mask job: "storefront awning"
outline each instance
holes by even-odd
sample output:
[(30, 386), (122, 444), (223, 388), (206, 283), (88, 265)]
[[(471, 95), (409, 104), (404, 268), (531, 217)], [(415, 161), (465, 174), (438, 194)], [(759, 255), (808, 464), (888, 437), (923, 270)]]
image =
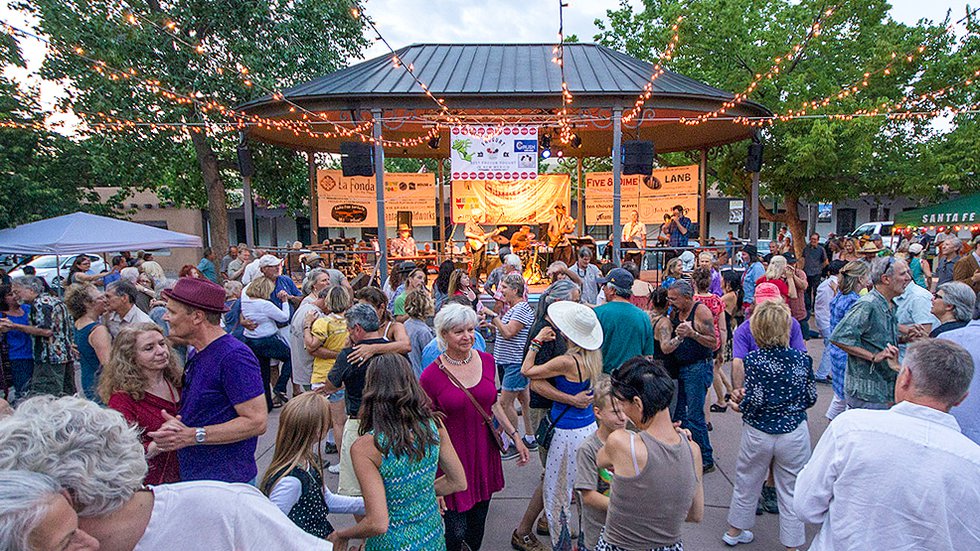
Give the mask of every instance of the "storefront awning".
[(950, 201), (903, 212), (895, 216), (895, 226), (904, 226), (921, 227), (969, 224), (980, 224), (980, 193), (961, 197)]

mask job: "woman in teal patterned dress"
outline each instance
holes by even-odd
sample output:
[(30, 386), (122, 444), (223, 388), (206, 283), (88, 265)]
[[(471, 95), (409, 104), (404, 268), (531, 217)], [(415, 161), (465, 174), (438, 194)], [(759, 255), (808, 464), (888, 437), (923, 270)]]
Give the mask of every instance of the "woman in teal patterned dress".
[[(364, 495), (366, 516), (354, 526), (333, 532), (328, 538), (338, 550), (346, 550), (349, 539), (366, 539), (366, 551), (436, 551), (445, 549), (444, 527), (436, 497), (466, 490), (466, 480), (462, 465), (439, 418), (432, 410), (427, 396), (422, 390), (407, 359), (399, 354), (386, 354), (373, 359), (368, 366), (362, 403), (359, 413), (361, 435), (351, 448), (354, 469)], [(437, 467), (443, 474), (437, 477)]]

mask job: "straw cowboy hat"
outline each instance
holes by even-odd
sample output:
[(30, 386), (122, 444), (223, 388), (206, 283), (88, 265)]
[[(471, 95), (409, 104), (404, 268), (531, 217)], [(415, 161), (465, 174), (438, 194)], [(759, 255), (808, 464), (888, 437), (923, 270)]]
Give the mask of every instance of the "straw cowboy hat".
[(411, 231), (411, 227), (406, 223), (402, 223), (398, 225), (398, 230), (399, 232), (404, 231)]
[(552, 323), (573, 343), (586, 350), (596, 350), (600, 348), (603, 342), (603, 333), (602, 328), (594, 311), (587, 306), (572, 301), (560, 301), (550, 305), (547, 311)]
[(877, 254), (883, 250), (875, 245), (873, 241), (870, 241), (863, 244), (861, 248), (858, 251), (859, 254)]

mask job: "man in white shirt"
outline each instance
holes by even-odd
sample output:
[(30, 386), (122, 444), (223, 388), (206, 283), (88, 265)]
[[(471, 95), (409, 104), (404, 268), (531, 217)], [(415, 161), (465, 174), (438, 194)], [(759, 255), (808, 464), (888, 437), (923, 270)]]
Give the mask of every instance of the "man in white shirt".
[(114, 339), (122, 329), (139, 323), (154, 323), (150, 316), (138, 308), (135, 304), (139, 291), (131, 282), (119, 280), (109, 285), (106, 294), (109, 308), (106, 314), (106, 326)]
[(874, 549), (947, 551), (980, 548), (980, 447), (963, 435), (955, 418), (947, 412), (965, 399), (975, 370), (970, 354), (960, 346), (940, 338), (910, 344), (895, 386), (895, 405), (888, 411), (853, 409), (840, 414), (829, 426), (795, 483), (794, 508), (801, 521), (823, 525), (809, 548), (813, 551)]
[[(634, 209), (631, 213), (629, 222), (623, 227), (622, 234), (622, 244), (630, 243), (638, 249), (644, 249), (646, 246), (646, 230), (645, 225), (639, 222), (638, 212)], [(633, 262), (640, 266), (642, 263), (643, 252), (624, 249), (624, 261)]]
[[(963, 434), (974, 442), (980, 445), (980, 376), (974, 376), (970, 386), (970, 391), (966, 398), (961, 403), (950, 410), (950, 414), (954, 417), (959, 424)], [(980, 364), (980, 320), (973, 320), (966, 326), (962, 328), (948, 331), (941, 334), (938, 338), (954, 342), (964, 347), (972, 356), (975, 367)]]
[[(831, 332), (830, 323), (830, 303), (837, 293), (838, 285), (838, 274), (846, 263), (836, 259), (828, 265), (829, 277), (819, 284), (817, 288), (813, 306), (813, 312), (817, 327), (824, 340), (825, 351), (828, 345)], [(816, 382), (829, 385), (832, 363), (829, 354), (823, 353), (820, 363), (815, 375)]]
[(243, 286), (247, 286), (253, 279), (261, 274), (260, 269), (259, 261), (265, 254), (265, 250), (261, 249), (255, 249), (252, 255), (253, 260), (245, 266), (241, 279)]

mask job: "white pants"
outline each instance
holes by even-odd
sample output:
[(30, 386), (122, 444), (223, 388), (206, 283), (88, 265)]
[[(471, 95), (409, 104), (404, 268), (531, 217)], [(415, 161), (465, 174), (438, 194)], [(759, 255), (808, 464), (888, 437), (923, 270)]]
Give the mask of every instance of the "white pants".
[(803, 421), (792, 433), (774, 435), (762, 432), (744, 423), (736, 468), (734, 488), (727, 522), (734, 527), (743, 530), (753, 528), (756, 518), (755, 513), (761, 489), (766, 478), (771, 461), (779, 507), (780, 543), (787, 547), (799, 547), (805, 543), (805, 524), (797, 517), (793, 507), (793, 494), (797, 475), (812, 455), (807, 421)]
[(580, 445), (597, 430), (597, 424), (593, 423), (585, 427), (577, 429), (556, 429), (548, 451), (543, 483), (543, 502), (553, 547), (558, 548), (559, 541), (565, 537), (570, 544), (572, 535), (571, 520), (573, 516), (570, 510), (572, 496), (577, 469), (576, 464), (577, 451)]
[(341, 495), (356, 497), (362, 496), (360, 485), (354, 471), (351, 459), (351, 447), (355, 441), (359, 438), (359, 419), (348, 418), (345, 424), (339, 453), (340, 463), (340, 469), (337, 493)]
[(832, 420), (838, 415), (843, 412), (847, 409), (847, 405), (845, 399), (838, 398), (836, 394), (834, 394), (831, 402), (825, 415), (828, 419)]

